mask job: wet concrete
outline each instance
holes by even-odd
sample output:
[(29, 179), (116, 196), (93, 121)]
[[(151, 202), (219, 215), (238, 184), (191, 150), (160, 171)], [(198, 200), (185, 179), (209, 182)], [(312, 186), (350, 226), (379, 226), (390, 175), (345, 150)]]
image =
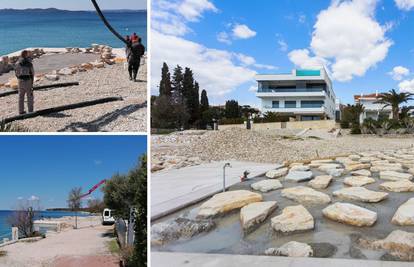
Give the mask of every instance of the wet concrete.
[[(275, 216), (280, 214), (283, 208), (293, 205), (298, 205), (298, 203), (281, 196), (281, 189), (263, 194), (264, 201), (277, 201), (278, 207), (256, 230), (247, 235), (243, 234), (238, 211), (215, 219), (217, 225), (216, 229), (188, 240), (174, 241), (163, 246), (153, 246), (152, 250), (157, 251), (203, 253), (211, 253), (253, 255), (263, 255), (265, 249), (272, 247), (278, 247), (292, 240), (307, 243), (325, 243), (333, 245), (335, 249), (329, 246), (332, 258), (365, 258), (373, 260), (387, 259), (385, 251), (376, 251), (359, 248), (351, 239), (352, 236), (361, 236), (366, 239), (383, 239), (392, 231), (398, 229), (414, 233), (414, 226), (398, 226), (391, 224), (391, 219), (398, 207), (412, 197), (414, 193), (399, 193), (389, 192), (388, 198), (378, 203), (365, 203), (354, 201), (342, 200), (332, 195), (333, 191), (346, 187), (343, 183), (344, 178), (350, 175), (345, 175), (339, 178), (334, 178), (327, 189), (317, 190), (328, 194), (333, 202), (345, 202), (352, 203), (376, 212), (378, 216), (376, 223), (371, 227), (354, 227), (329, 220), (322, 215), (322, 209), (328, 205), (304, 205), (314, 217), (316, 227), (310, 231), (300, 233), (288, 234), (277, 233), (271, 228), (270, 219)], [(164, 222), (180, 216), (195, 218), (201, 202), (152, 223)], [(266, 179), (264, 176), (256, 179), (233, 185), (230, 190), (246, 189), (251, 191), (250, 185), (255, 182)], [(364, 187), (371, 190), (380, 191), (379, 184), (387, 181), (378, 179), (378, 173), (372, 173), (377, 182)], [(323, 246), (314, 246), (317, 255), (326, 255), (327, 244)], [(308, 184), (306, 183), (296, 183), (281, 181), (285, 188)], [(315, 169), (311, 169), (315, 175), (325, 174)]]

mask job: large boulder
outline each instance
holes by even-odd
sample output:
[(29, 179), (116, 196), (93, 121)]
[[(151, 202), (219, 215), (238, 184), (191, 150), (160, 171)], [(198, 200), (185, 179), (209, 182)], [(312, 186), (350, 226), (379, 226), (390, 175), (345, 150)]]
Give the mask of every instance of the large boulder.
[(350, 203), (344, 203), (338, 202), (329, 206), (322, 210), (323, 215), (328, 218), (335, 221), (355, 226), (372, 226), (376, 222), (377, 218), (377, 213)]
[(279, 168), (281, 169), (272, 170), (268, 171), (265, 175), (267, 178), (274, 179), (281, 177), (287, 174), (288, 172), (288, 168)]
[(393, 181), (397, 181), (407, 179), (405, 180), (410, 180), (414, 177), (413, 176), (412, 174), (399, 172), (393, 171), (381, 171), (380, 174), (380, 179)]
[(343, 182), (345, 184), (349, 186), (358, 186), (356, 187), (362, 186), (373, 183), (375, 183), (375, 179), (369, 177), (363, 176), (352, 176), (350, 177), (346, 177)]
[(215, 228), (215, 223), (211, 220), (193, 220), (185, 218), (180, 217), (169, 222), (155, 224), (151, 226), (151, 243), (155, 245), (162, 245), (171, 241), (177, 240), (183, 238), (190, 238), (199, 234), (203, 233), (208, 232)]
[(350, 200), (365, 202), (376, 203), (374, 202), (379, 202), (388, 197), (388, 193), (382, 192), (378, 192), (369, 190), (363, 187), (351, 187), (347, 188), (344, 188), (333, 192), (333, 195), (340, 198)]
[(401, 260), (410, 261), (414, 261), (414, 233), (407, 232), (400, 230), (394, 230), (384, 239), (371, 242), (370, 247), (377, 249), (384, 249), (389, 251), (391, 255), (395, 256)]
[(408, 180), (404, 179), (403, 180), (387, 182), (385, 182), (379, 185), (379, 188), (385, 190), (393, 192), (414, 192), (414, 183)]
[(312, 180), (308, 183), (308, 185), (315, 189), (323, 189), (327, 188), (331, 181), (332, 181), (333, 177), (330, 175), (319, 175), (321, 176), (317, 176)]
[(255, 190), (263, 192), (267, 192), (278, 189), (283, 187), (283, 186), (279, 180), (267, 179), (269, 180), (264, 180), (251, 184), (251, 188)]
[(290, 171), (286, 177), (284, 178), (286, 181), (299, 182), (311, 180), (313, 178), (313, 174), (312, 171)]
[(312, 247), (305, 243), (302, 243), (294, 241), (290, 241), (279, 248), (272, 248), (266, 249), (265, 254), (265, 255), (272, 256), (278, 256), (297, 257), (308, 257), (313, 256), (313, 251)]
[(198, 218), (207, 218), (226, 213), (236, 209), (239, 209), (250, 203), (258, 202), (262, 201), (262, 197), (260, 194), (252, 192), (245, 190), (236, 190), (220, 193), (215, 195), (207, 201), (202, 204), (198, 213)]
[(287, 198), (298, 202), (304, 204), (325, 204), (330, 203), (331, 199), (330, 198), (327, 194), (320, 192), (308, 187), (302, 186), (299, 186), (295, 187), (283, 189), (281, 194), (282, 196)]
[(299, 231), (309, 230), (314, 228), (314, 220), (312, 216), (304, 206), (299, 205), (297, 206), (291, 206), (284, 208), (281, 214), (271, 219), (271, 225), (274, 230), (286, 233), (292, 232)]
[(394, 215), (392, 219), (392, 223), (394, 224), (407, 226), (408, 225), (414, 225), (414, 198), (411, 198), (406, 202), (399, 207)]
[(240, 218), (243, 229), (246, 230), (250, 229), (258, 224), (262, 223), (268, 216), (271, 213), (277, 208), (277, 202), (275, 201), (270, 201), (266, 202), (259, 202), (251, 203), (241, 208), (240, 213)]

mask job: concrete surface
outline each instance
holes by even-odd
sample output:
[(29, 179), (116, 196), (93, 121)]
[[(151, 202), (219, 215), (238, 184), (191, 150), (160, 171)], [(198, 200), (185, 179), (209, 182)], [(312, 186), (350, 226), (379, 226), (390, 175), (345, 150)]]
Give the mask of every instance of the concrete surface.
[(270, 169), (278, 168), (278, 164), (268, 164), (247, 162), (231, 161), (216, 162), (178, 169), (174, 169), (157, 172), (151, 175), (151, 220), (155, 220), (174, 212), (189, 205), (194, 204), (221, 191), (223, 187), (223, 167), (226, 162), (230, 163), (233, 168), (226, 168), (226, 188), (240, 182), (240, 178), (245, 170), (250, 171), (249, 178), (262, 175)]
[(173, 267), (178, 267), (182, 266), (189, 267), (214, 267), (219, 266), (234, 267), (256, 266), (265, 267), (307, 267), (357, 267), (361, 266), (366, 267), (412, 267), (414, 264), (409, 262), (398, 262), (380, 261), (358, 260), (323, 258), (295, 258), (268, 256), (233, 255), (205, 254), (177, 253), (157, 252), (151, 252), (151, 267), (162, 267), (166, 266)]

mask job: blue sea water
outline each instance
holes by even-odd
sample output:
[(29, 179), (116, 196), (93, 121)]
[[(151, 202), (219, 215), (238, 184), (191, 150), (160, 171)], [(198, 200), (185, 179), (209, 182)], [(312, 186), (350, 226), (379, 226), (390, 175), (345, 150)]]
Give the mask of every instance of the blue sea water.
[[(122, 47), (125, 45), (108, 31), (98, 16), (95, 11), (62, 11), (58, 10), (46, 11), (27, 10), (25, 11), (10, 11), (0, 10), (0, 55), (4, 55), (22, 49), (29, 47), (89, 47), (92, 43), (105, 44), (114, 47)], [(147, 11), (102, 11), (112, 26), (123, 36), (136, 32), (142, 39), (145, 47), (147, 43)]]
[[(5, 210), (0, 210), (0, 243), (2, 243), (3, 238), (7, 238), (11, 239), (11, 226), (8, 222), (8, 218), (13, 215), (13, 211)], [(74, 212), (58, 211), (40, 211), (37, 216), (36, 219), (43, 218), (59, 218), (67, 216), (74, 216), (75, 214)], [(77, 215), (81, 217), (84, 216), (89, 216), (89, 214), (87, 213), (77, 213)]]

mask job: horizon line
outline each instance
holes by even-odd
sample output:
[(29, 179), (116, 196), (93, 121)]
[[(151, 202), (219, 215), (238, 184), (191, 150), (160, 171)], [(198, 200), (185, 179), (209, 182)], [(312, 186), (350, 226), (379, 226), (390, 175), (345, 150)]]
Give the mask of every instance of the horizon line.
[[(78, 12), (94, 12), (97, 10), (93, 9), (78, 10), (74, 9), (62, 9), (54, 7), (44, 8), (38, 8), (34, 7), (32, 8), (0, 8), (0, 11), (7, 10), (25, 11), (28, 10), (43, 10), (54, 9), (59, 11)], [(143, 9), (135, 9), (121, 8), (119, 9), (102, 9), (102, 11), (147, 11), (147, 8)]]

